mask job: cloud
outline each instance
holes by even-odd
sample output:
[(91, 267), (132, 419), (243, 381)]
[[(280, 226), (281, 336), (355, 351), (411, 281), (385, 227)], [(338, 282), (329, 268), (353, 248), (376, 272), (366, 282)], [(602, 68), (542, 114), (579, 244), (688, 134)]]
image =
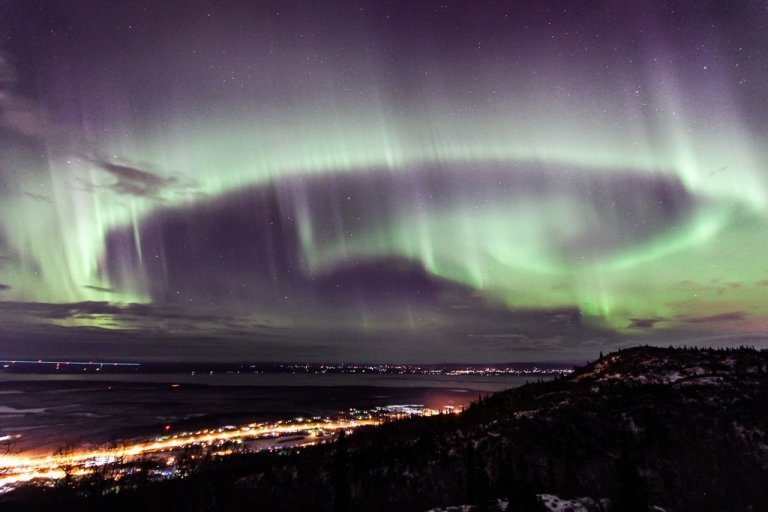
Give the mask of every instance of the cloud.
[(655, 324), (662, 322), (673, 322), (691, 324), (731, 322), (744, 320), (747, 316), (744, 312), (737, 311), (729, 312), (699, 317), (694, 317), (678, 316), (674, 321), (667, 318), (660, 317), (646, 318), (631, 318), (630, 321), (629, 329), (650, 329), (655, 327)]
[[(258, 314), (194, 310), (181, 305), (118, 303), (103, 301), (87, 301), (64, 304), (0, 301), (0, 348), (13, 352), (35, 351), (26, 342), (16, 346), (16, 341), (36, 339), (36, 350), (46, 353), (73, 354), (82, 349), (94, 357), (106, 357), (119, 347), (124, 350), (141, 347), (149, 357), (217, 359), (222, 358), (263, 359), (267, 357), (262, 349), (268, 347), (271, 360), (292, 360), (298, 347), (309, 352), (302, 352), (302, 359), (336, 361), (343, 347), (344, 357), (362, 361), (435, 361), (436, 356), (447, 361), (463, 361), (504, 357), (515, 359), (516, 353), (525, 354), (560, 353), (570, 356), (584, 350), (591, 339), (612, 340), (614, 334), (574, 322), (562, 323), (561, 317), (579, 318), (577, 314), (568, 310), (548, 310), (510, 311), (477, 301), (467, 302), (468, 308), (457, 311), (439, 301), (414, 307), (414, 315), (434, 319), (434, 323), (408, 327), (399, 322), (382, 322), (362, 331), (357, 324), (334, 322), (330, 325), (307, 325), (292, 320), (288, 322), (266, 318)], [(201, 340), (195, 354), (190, 353), (186, 343)], [(176, 346), (175, 355), (168, 349)]]
[(0, 301), (0, 315), (7, 314), (17, 319), (60, 320), (72, 319), (93, 320), (110, 317), (127, 326), (154, 326), (169, 321), (181, 321), (190, 326), (205, 324), (209, 327), (213, 325), (223, 328), (273, 328), (268, 322), (256, 322), (250, 317), (244, 316), (238, 317), (230, 314), (213, 311), (204, 312), (185, 308), (179, 305), (170, 304), (166, 305), (134, 303), (122, 303), (102, 301), (86, 301), (70, 303), (54, 303), (11, 301)]
[(11, 289), (11, 286), (4, 284), (0, 284), (0, 291), (5, 291)]
[(756, 283), (757, 286), (768, 286), (768, 280), (761, 280)]
[(665, 319), (656, 317), (654, 318), (631, 318), (630, 321), (631, 322), (628, 328), (633, 329), (649, 329), (654, 328), (655, 324), (661, 322), (665, 321)]
[(23, 196), (27, 197), (34, 200), (47, 203), (50, 204), (54, 204), (54, 201), (49, 197), (25, 191), (21, 193), (23, 194)]
[[(187, 352), (187, 343), (195, 339), (206, 340), (205, 344), (218, 347), (200, 355), (205, 358), (217, 358), (224, 346), (233, 354), (247, 347), (283, 339), (283, 327), (272, 324), (269, 319), (230, 315), (226, 313), (196, 311), (177, 306), (93, 301), (64, 304), (0, 301), (0, 340), (13, 341), (37, 339), (43, 352), (69, 351), (81, 345), (88, 345), (91, 355), (109, 354), (109, 347), (102, 347), (101, 343), (115, 343), (122, 347), (122, 353), (127, 347), (144, 346), (149, 358), (166, 352), (166, 344), (173, 344), (181, 355)], [(297, 341), (314, 339), (309, 335), (293, 337)], [(12, 344), (6, 347), (6, 351), (23, 350)], [(290, 350), (290, 339), (285, 350)], [(176, 359), (186, 357), (177, 355)]]
[(130, 305), (125, 308), (105, 302), (52, 303), (5, 301), (7, 302), (0, 302), (0, 313), (10, 313), (43, 319), (60, 319), (84, 317), (101, 315), (123, 314)]
[(173, 177), (166, 178), (148, 171), (124, 165), (115, 164), (100, 160), (90, 160), (108, 174), (117, 179), (116, 182), (108, 187), (117, 194), (156, 199), (161, 198), (164, 192), (179, 185), (178, 179)]
[[(16, 90), (18, 79), (16, 71), (7, 55), (0, 51), (0, 127), (19, 135), (53, 144), (53, 148), (62, 145), (55, 143), (75, 139), (85, 144), (80, 133), (72, 127), (54, 120), (46, 108), (37, 102), (20, 94)], [(166, 178), (145, 170), (123, 165), (115, 164), (98, 159), (89, 159), (104, 171), (118, 180), (108, 188), (119, 194), (159, 199), (164, 191), (171, 188), (190, 189), (190, 183), (182, 183), (175, 177)], [(50, 201), (50, 199), (30, 192), (22, 192), (25, 196), (43, 201)], [(84, 184), (89, 187), (94, 184)]]
[(115, 291), (114, 289), (105, 287), (90, 285), (83, 285), (84, 288), (96, 291), (108, 293), (114, 293)]

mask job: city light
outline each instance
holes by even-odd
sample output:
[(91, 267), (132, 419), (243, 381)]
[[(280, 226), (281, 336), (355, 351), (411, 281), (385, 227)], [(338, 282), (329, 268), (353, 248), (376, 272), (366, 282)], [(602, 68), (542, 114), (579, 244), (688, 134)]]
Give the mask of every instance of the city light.
[(265, 450), (284, 449), (312, 445), (332, 440), (339, 430), (349, 431), (366, 426), (380, 425), (384, 422), (418, 416), (430, 416), (461, 411), (451, 406), (445, 406), (440, 410), (427, 408), (419, 404), (392, 405), (365, 410), (352, 409), (335, 417), (298, 418), (287, 420), (203, 429), (198, 431), (172, 434), (172, 425), (163, 425), (164, 434), (153, 439), (134, 441), (112, 447), (84, 448), (41, 455), (10, 454), (0, 455), (0, 493), (7, 492), (23, 483), (33, 481), (52, 482), (70, 475), (76, 477), (89, 475), (97, 468), (111, 463), (132, 461), (146, 457), (163, 461), (171, 470), (164, 475), (174, 476), (176, 472), (174, 455), (189, 447), (197, 446), (205, 448), (210, 454), (221, 455), (231, 454), (231, 450), (215, 450), (228, 442), (244, 443), (244, 451), (252, 452)]

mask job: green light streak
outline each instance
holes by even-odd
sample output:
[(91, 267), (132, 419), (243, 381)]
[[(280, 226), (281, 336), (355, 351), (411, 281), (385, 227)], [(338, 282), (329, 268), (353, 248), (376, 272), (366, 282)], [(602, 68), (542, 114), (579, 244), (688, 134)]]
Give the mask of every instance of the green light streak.
[[(542, 166), (557, 164), (573, 172), (667, 174), (680, 178), (688, 193), (711, 203), (686, 224), (618, 252), (576, 260), (550, 241), (587, 229), (588, 206), (551, 196), (542, 205), (523, 201), (501, 207), (495, 204), (477, 211), (470, 205), (422, 211), (416, 218), (399, 218), (373, 232), (350, 239), (339, 234), (332, 243), (319, 244), (302, 199), (293, 201), (306, 272), (317, 275), (347, 259), (395, 255), (421, 261), (430, 273), (470, 286), (513, 307), (577, 305), (596, 322), (623, 328), (631, 316), (675, 314), (671, 304), (681, 296), (668, 287), (684, 278), (698, 283), (714, 279), (753, 279), (767, 273), (760, 257), (746, 258), (741, 267), (710, 271), (711, 262), (700, 257), (691, 265), (692, 257), (711, 251), (727, 252), (722, 240), (742, 211), (753, 226), (727, 238), (746, 252), (756, 251), (765, 232), (768, 197), (759, 147), (736, 117), (720, 110), (697, 111), (672, 88), (656, 91), (658, 110), (651, 123), (630, 106), (595, 109), (601, 102), (593, 97), (568, 102), (502, 100), (496, 105), (466, 113), (451, 105), (438, 108), (410, 106), (403, 115), (398, 108), (373, 101), (374, 108), (337, 98), (280, 111), (248, 110), (172, 118), (132, 127), (130, 136), (104, 137), (94, 143), (104, 155), (115, 155), (182, 182), (196, 183), (193, 190), (168, 187), (159, 198), (117, 196), (109, 187), (116, 179), (85, 159), (49, 157), (49, 179), (40, 181), (37, 170), (17, 172), (18, 188), (53, 197), (53, 204), (41, 204), (23, 196), (7, 198), (0, 206), (3, 232), (21, 260), (0, 269), (0, 280), (13, 286), (3, 297), (14, 300), (51, 301), (148, 301), (145, 275), (131, 275), (132, 288), (114, 294), (83, 287), (87, 285), (111, 288), (103, 267), (106, 234), (117, 227), (131, 226), (141, 255), (138, 227), (144, 217), (158, 208), (196, 203), (200, 191), (208, 197), (293, 176), (378, 172), (406, 175), (412, 169), (427, 166), (465, 166), (474, 179), (481, 179), (485, 163)], [(762, 312), (767, 304), (763, 297), (735, 290)]]

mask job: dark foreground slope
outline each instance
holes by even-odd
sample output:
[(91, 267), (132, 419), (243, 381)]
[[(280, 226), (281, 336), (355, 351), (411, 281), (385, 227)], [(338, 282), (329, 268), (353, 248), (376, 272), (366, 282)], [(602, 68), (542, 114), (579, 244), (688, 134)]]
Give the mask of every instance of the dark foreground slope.
[(333, 445), (320, 446), (293, 454), (257, 454), (211, 463), (189, 478), (118, 491), (29, 490), (5, 497), (2, 502), (9, 510), (211, 510), (297, 510), (424, 511), (432, 507), (466, 503), (478, 504), (481, 509), (494, 498), (510, 498), (512, 511), (536, 510), (534, 493), (610, 498), (612, 511), (648, 510), (651, 505), (670, 511), (768, 511), (768, 353), (749, 350), (722, 351), (662, 349), (643, 347), (612, 354), (560, 380), (533, 384), (491, 396), (460, 415), (408, 420), (356, 432)]

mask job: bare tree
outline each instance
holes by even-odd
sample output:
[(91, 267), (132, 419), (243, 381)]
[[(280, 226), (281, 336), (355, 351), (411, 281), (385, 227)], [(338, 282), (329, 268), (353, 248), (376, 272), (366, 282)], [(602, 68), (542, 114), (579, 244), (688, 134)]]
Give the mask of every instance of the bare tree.
[(71, 487), (74, 485), (75, 471), (77, 467), (75, 456), (76, 452), (76, 445), (73, 443), (67, 443), (53, 453), (57, 464), (57, 469), (63, 472), (64, 476), (57, 482), (60, 487)]
[(0, 441), (0, 455), (11, 455), (19, 453), (21, 451), (18, 447), (17, 438), (11, 435), (8, 435), (3, 437)]

